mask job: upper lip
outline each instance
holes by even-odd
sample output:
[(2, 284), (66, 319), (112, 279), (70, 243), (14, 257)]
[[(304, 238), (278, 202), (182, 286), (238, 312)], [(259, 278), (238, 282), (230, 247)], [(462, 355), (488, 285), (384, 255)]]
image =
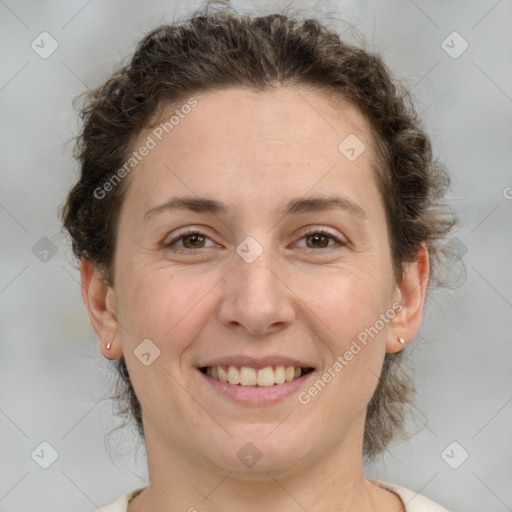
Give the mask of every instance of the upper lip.
[(220, 366), (251, 367), (258, 369), (267, 367), (286, 366), (291, 366), (305, 368), (313, 368), (313, 366), (300, 360), (278, 355), (270, 355), (262, 357), (255, 357), (244, 355), (232, 355), (213, 359), (197, 366), (200, 368)]

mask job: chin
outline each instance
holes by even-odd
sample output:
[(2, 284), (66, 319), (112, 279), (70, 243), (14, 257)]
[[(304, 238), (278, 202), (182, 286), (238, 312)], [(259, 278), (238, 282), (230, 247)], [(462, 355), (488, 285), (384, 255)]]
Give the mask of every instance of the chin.
[(233, 428), (228, 430), (234, 436), (225, 440), (218, 453), (212, 455), (212, 462), (217, 466), (227, 471), (239, 474), (241, 478), (269, 480), (268, 472), (285, 471), (292, 467), (296, 466), (305, 455), (306, 447), (304, 441), (299, 439), (296, 435), (290, 435), (286, 425), (262, 423), (252, 424), (240, 429), (242, 432), (235, 433)]

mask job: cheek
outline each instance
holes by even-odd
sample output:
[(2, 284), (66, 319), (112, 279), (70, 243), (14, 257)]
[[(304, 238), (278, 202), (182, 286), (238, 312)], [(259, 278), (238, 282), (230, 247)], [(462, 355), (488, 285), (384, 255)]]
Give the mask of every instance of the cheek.
[(323, 271), (313, 275), (297, 277), (295, 287), (298, 296), (302, 298), (313, 314), (323, 323), (327, 339), (331, 339), (334, 345), (339, 344), (341, 348), (366, 328), (372, 326), (376, 321), (391, 305), (389, 301), (391, 286), (391, 282), (386, 273), (375, 267), (365, 265), (331, 269), (327, 272)]
[[(190, 286), (190, 275), (174, 273), (168, 269), (156, 266), (148, 270), (149, 264), (131, 267), (130, 279), (123, 280), (121, 293), (122, 299), (119, 321), (126, 329), (121, 329), (123, 349), (133, 385), (147, 416), (157, 423), (160, 416), (169, 412), (160, 404), (168, 404), (169, 410), (181, 410), (182, 420), (178, 425), (192, 425), (202, 415), (195, 405), (190, 406), (190, 396), (183, 390), (183, 386), (180, 382), (181, 368), (189, 347), (197, 337), (211, 313), (205, 291), (211, 290), (217, 280), (207, 276), (195, 276), (202, 286)], [(148, 366), (141, 364), (136, 355), (136, 349), (144, 339), (152, 340), (160, 351), (158, 357)]]
[[(338, 277), (329, 279), (324, 283), (318, 280), (309, 284), (309, 298), (306, 302), (318, 319), (313, 327), (321, 341), (320, 346), (324, 353), (323, 365), (317, 377), (299, 398), (300, 403), (310, 407), (311, 417), (321, 416), (326, 418), (326, 422), (348, 429), (349, 419), (357, 417), (364, 412), (376, 388), (385, 354), (385, 342), (388, 326), (380, 318), (391, 306), (382, 292), (384, 284), (371, 279), (367, 280), (356, 274), (348, 275), (338, 272)], [(329, 286), (322, 290), (322, 284)]]
[(132, 275), (131, 279), (124, 280), (121, 292), (120, 323), (124, 322), (131, 339), (131, 343), (139, 343), (143, 339), (148, 338), (155, 342), (162, 350), (171, 350), (175, 353), (183, 349), (182, 345), (188, 344), (200, 330), (203, 324), (202, 318), (208, 315), (205, 310), (208, 304), (207, 297), (208, 291), (214, 287), (216, 280), (212, 275), (195, 273), (193, 279), (195, 285), (191, 286), (191, 274), (173, 272), (168, 268), (154, 266), (148, 270), (149, 265), (132, 266), (128, 275)]
[(366, 400), (370, 399), (377, 383), (384, 356), (389, 319), (383, 315), (394, 313), (389, 297), (392, 281), (383, 270), (370, 272), (368, 267), (357, 269), (337, 269), (328, 275), (303, 281), (301, 296), (309, 298), (304, 301), (312, 313), (307, 318), (315, 319), (312, 328), (321, 340), (320, 347), (324, 352), (324, 367), (322, 371), (329, 383), (325, 399), (333, 401), (333, 407), (342, 396), (346, 403), (357, 409)]

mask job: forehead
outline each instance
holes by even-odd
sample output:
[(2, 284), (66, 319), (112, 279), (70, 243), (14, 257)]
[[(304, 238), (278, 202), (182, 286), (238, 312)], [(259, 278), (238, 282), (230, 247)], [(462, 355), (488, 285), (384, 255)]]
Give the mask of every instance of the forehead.
[[(284, 145), (300, 145), (301, 149), (311, 154), (322, 152), (326, 147), (330, 147), (338, 152), (340, 137), (348, 132), (356, 133), (367, 141), (370, 135), (369, 125), (359, 110), (350, 103), (337, 99), (323, 91), (292, 87), (283, 87), (261, 91), (238, 87), (211, 91), (194, 95), (196, 106), (191, 109), (187, 108), (188, 114), (181, 114), (180, 120), (174, 115), (176, 126), (165, 126), (172, 116), (185, 108), (188, 98), (160, 110), (160, 119), (149, 129), (144, 130), (142, 136), (154, 132), (154, 126), (164, 127), (163, 137), (172, 133), (174, 144), (182, 149), (202, 147), (207, 147), (213, 144), (217, 147), (229, 146), (234, 149), (234, 141), (256, 144), (266, 142)], [(320, 141), (322, 149), (317, 147)], [(310, 144), (314, 140), (316, 144)], [(192, 131), (194, 136), (190, 137)]]
[[(143, 195), (146, 191), (153, 198), (168, 195), (170, 190), (163, 190), (161, 185), (164, 181), (180, 189), (177, 193), (192, 192), (187, 189), (187, 180), (194, 184), (193, 193), (204, 194), (217, 183), (229, 180), (230, 192), (237, 190), (237, 183), (256, 191), (278, 179), (281, 187), (285, 183), (301, 185), (302, 178), (306, 187), (313, 180), (319, 179), (334, 166), (339, 170), (349, 173), (357, 172), (362, 180), (370, 176), (373, 160), (370, 127), (361, 112), (348, 102), (335, 102), (323, 91), (286, 87), (262, 91), (238, 87), (199, 93), (185, 98), (160, 110), (158, 120), (140, 133), (132, 149), (136, 150), (151, 138), (156, 144), (137, 165), (130, 177), (132, 189)], [(366, 148), (355, 161), (343, 154), (347, 141), (356, 142), (356, 151)]]

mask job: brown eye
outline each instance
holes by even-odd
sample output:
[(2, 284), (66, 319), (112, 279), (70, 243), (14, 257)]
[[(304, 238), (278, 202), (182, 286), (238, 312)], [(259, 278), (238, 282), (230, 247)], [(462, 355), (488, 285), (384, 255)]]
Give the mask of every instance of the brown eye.
[(190, 229), (177, 235), (176, 237), (169, 242), (165, 244), (166, 249), (177, 252), (182, 252), (187, 251), (191, 252), (194, 250), (207, 249), (215, 246), (216, 245), (209, 237), (198, 231)]
[(183, 241), (183, 246), (186, 248), (192, 249), (197, 248), (202, 248), (204, 247), (205, 239), (206, 238), (199, 234), (189, 234), (191, 235), (182, 236), (181, 238)]
[(329, 249), (334, 248), (337, 246), (345, 246), (346, 244), (328, 231), (321, 228), (309, 228), (298, 243), (299, 247), (307, 249)]
[(324, 248), (328, 246), (329, 244), (329, 239), (332, 239), (332, 237), (326, 235), (321, 233), (315, 233), (317, 234), (308, 235), (306, 238), (307, 244), (312, 244), (307, 246), (309, 247), (314, 248)]

